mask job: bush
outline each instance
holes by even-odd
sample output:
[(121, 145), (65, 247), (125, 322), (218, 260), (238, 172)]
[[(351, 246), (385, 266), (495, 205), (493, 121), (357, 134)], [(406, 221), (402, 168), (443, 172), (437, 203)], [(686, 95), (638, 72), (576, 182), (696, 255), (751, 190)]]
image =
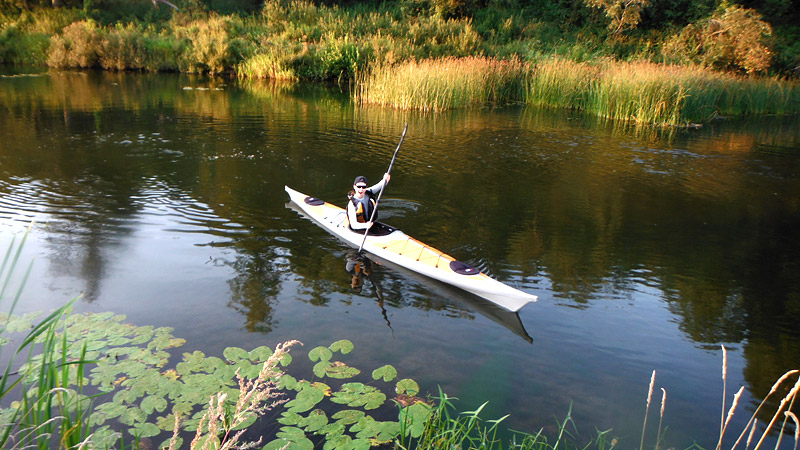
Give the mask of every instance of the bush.
[(101, 30), (92, 20), (83, 20), (69, 25), (63, 29), (62, 33), (52, 38), (48, 49), (47, 64), (52, 67), (67, 68), (83, 68), (94, 67), (98, 65), (99, 57), (98, 50), (103, 39)]
[(761, 15), (753, 10), (734, 5), (716, 13), (712, 17), (701, 23), (688, 25), (677, 35), (667, 40), (661, 52), (667, 62), (684, 63), (696, 63), (716, 69), (742, 71), (749, 74), (765, 72), (772, 64), (772, 53), (765, 39), (772, 34), (772, 27), (762, 20)]

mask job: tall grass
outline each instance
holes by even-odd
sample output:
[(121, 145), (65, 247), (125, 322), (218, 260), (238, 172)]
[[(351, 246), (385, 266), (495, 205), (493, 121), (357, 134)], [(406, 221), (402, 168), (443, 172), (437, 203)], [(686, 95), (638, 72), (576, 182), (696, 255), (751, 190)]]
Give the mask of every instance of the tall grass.
[[(14, 392), (20, 396), (0, 418), (0, 442), (0, 448), (18, 449), (37, 448), (43, 450), (53, 448), (53, 441), (60, 448), (77, 448), (87, 442), (90, 436), (90, 430), (86, 420), (90, 409), (89, 399), (81, 393), (85, 382), (84, 374), (86, 343), (82, 348), (79, 358), (73, 361), (67, 360), (67, 339), (65, 334), (59, 335), (58, 331), (71, 309), (74, 299), (50, 314), (28, 332), (8, 362), (0, 380), (0, 402)], [(15, 249), (15, 239), (10, 243), (0, 268), (0, 277), (3, 281), (0, 290), (0, 305), (5, 303), (11, 281), (15, 278), (20, 255), (26, 238), (27, 232)], [(30, 271), (29, 264), (8, 306), (9, 311), (0, 331), (0, 340), (7, 329), (11, 316), (17, 305), (21, 293)], [(18, 366), (18, 356), (26, 356), (26, 362)], [(41, 343), (35, 355), (33, 348)]]
[(375, 68), (360, 82), (355, 94), (356, 101), (362, 104), (380, 104), (402, 109), (414, 109), (434, 111), (490, 104), (502, 104), (521, 101), (525, 91), (525, 83), (529, 70), (528, 66), (517, 59), (504, 60), (482, 57), (467, 57), (463, 58), (448, 58), (414, 61), (394, 66), (385, 65)]
[(800, 114), (800, 85), (795, 82), (771, 78), (750, 78), (721, 73), (693, 66), (673, 66), (642, 62), (623, 62), (605, 59), (590, 63), (580, 63), (557, 57), (524, 63), (516, 59), (507, 61), (481, 57), (435, 59), (380, 66), (365, 76), (355, 94), (356, 101), (363, 104), (381, 104), (402, 109), (439, 110), (494, 104), (524, 102), (530, 105), (581, 110), (604, 118), (636, 123), (674, 126), (706, 121), (719, 116), (737, 115)]
[[(797, 405), (800, 394), (800, 370), (790, 370), (783, 374), (773, 385), (768, 393), (761, 401), (731, 445), (731, 438), (726, 437), (730, 430), (731, 421), (739, 405), (739, 401), (744, 391), (744, 386), (740, 387), (731, 400), (730, 407), (727, 406), (727, 368), (727, 350), (722, 346), (723, 359), (722, 364), (722, 402), (720, 414), (720, 426), (719, 436), (714, 450), (721, 450), (726, 447), (735, 450), (742, 444), (744, 450), (759, 450), (764, 444), (768, 436), (772, 434), (776, 435), (775, 449), (781, 448), (781, 443), (788, 433), (790, 438), (794, 440), (793, 448), (797, 449), (800, 442), (800, 421), (793, 410)], [(786, 392), (768, 423), (764, 425), (759, 422), (758, 417), (768, 400), (780, 390)], [(655, 385), (656, 371), (653, 371), (648, 390), (640, 450), (645, 449), (645, 435), (653, 391)], [(658, 432), (655, 449), (658, 450), (662, 437), (661, 433), (665, 410), (666, 390), (661, 388), (663, 393), (661, 403)], [(793, 377), (797, 377), (793, 385), (790, 381)], [(790, 433), (792, 423), (794, 431)]]

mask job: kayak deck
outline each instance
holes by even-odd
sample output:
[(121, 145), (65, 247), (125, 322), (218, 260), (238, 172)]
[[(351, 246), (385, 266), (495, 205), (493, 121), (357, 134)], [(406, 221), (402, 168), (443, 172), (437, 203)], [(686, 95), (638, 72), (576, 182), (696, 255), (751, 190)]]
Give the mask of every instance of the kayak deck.
[(377, 235), (369, 234), (364, 240), (364, 235), (350, 229), (346, 213), (344, 209), (335, 205), (301, 193), (286, 186), (285, 189), (292, 201), (306, 214), (326, 229), (352, 246), (358, 249), (364, 241), (363, 249), (367, 252), (411, 270), (460, 288), (491, 301), (506, 309), (515, 312), (528, 303), (537, 301), (537, 297), (502, 283), (472, 267), (435, 248), (418, 241), (399, 230), (382, 224), (383, 231)]

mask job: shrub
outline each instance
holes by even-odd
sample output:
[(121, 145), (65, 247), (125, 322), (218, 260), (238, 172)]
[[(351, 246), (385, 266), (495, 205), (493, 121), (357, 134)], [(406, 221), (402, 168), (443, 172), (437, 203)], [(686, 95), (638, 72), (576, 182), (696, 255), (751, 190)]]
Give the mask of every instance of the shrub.
[(667, 61), (680, 63), (693, 62), (717, 69), (743, 71), (749, 74), (763, 72), (769, 68), (772, 62), (772, 54), (765, 38), (773, 33), (771, 26), (762, 20), (761, 15), (753, 10), (734, 5), (716, 13), (712, 17), (701, 23), (688, 25), (678, 34), (665, 43), (662, 53)]
[(48, 49), (47, 64), (53, 67), (68, 68), (85, 68), (97, 66), (99, 58), (98, 50), (102, 41), (102, 31), (92, 20), (83, 20), (71, 24), (64, 28), (61, 34), (57, 35), (52, 38)]

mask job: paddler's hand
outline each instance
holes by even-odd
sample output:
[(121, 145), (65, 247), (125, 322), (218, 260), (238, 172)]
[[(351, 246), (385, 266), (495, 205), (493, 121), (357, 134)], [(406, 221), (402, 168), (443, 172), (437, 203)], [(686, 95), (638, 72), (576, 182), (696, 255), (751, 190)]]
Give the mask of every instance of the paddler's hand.
[(390, 180), (391, 176), (388, 172), (384, 174), (383, 179), (386, 182), (384, 183), (388, 183)]
[(372, 226), (374, 222), (370, 221), (368, 222), (367, 223), (366, 229), (368, 230), (371, 229)]

